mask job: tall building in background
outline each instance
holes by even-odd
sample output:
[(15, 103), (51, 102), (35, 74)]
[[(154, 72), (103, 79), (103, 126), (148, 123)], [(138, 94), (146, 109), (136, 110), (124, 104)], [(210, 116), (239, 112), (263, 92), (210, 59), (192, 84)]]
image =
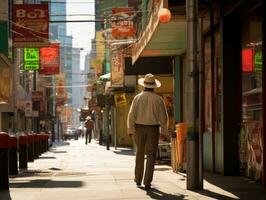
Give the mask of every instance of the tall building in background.
[[(50, 21), (62, 21), (59, 23), (50, 23), (49, 31), (50, 33), (50, 41), (52, 42), (56, 42), (60, 43), (60, 72), (66, 74), (66, 81), (65, 81), (67, 85), (71, 85), (72, 79), (72, 37), (71, 35), (67, 35), (67, 25), (65, 21), (66, 21), (66, 5), (67, 1), (65, 0), (48, 0), (50, 15)], [(72, 89), (71, 87), (67, 87), (68, 99), (66, 103), (70, 105), (72, 104)], [(38, 2), (45, 2), (42, 0), (38, 0)]]
[(83, 70), (80, 69), (80, 48), (72, 48), (72, 91), (72, 98), (73, 118), (73, 124), (77, 126), (79, 123), (79, 114), (77, 111), (78, 108), (82, 107), (83, 97), (84, 99), (84, 94), (82, 93), (85, 83), (84, 84), (85, 79), (85, 75), (83, 71)]
[(65, 61), (65, 71), (64, 71), (66, 75), (66, 85), (68, 86), (66, 89), (68, 94), (68, 98), (66, 103), (70, 105), (74, 104), (73, 103), (73, 98), (72, 100), (73, 94), (73, 88), (71, 87), (73, 80), (73, 75), (74, 67), (76, 67), (72, 65), (72, 61), (73, 57), (72, 52), (72, 36), (66, 36), (65, 39), (65, 47), (64, 45), (65, 54), (60, 56), (63, 57)]

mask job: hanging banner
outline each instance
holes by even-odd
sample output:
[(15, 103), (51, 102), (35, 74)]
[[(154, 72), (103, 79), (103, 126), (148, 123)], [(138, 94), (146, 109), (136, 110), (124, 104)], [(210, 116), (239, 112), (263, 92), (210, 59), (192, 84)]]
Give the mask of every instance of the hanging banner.
[(124, 57), (121, 51), (113, 51), (111, 54), (111, 86), (114, 87), (123, 87), (124, 85)]
[(49, 45), (49, 17), (48, 4), (13, 4), (12, 32), (13, 46), (16, 47), (41, 47)]
[(135, 33), (136, 31), (134, 26), (134, 22), (133, 18), (135, 14), (134, 9), (133, 7), (122, 7), (120, 8), (112, 8), (112, 17), (117, 20), (114, 20), (112, 23), (112, 37), (115, 39), (124, 39), (133, 38), (135, 37)]
[(46, 75), (52, 75), (59, 74), (60, 72), (60, 48), (59, 43), (53, 43), (48, 47), (44, 47), (40, 48), (40, 65), (39, 74)]
[(39, 49), (37, 48), (24, 48), (24, 70), (38, 70), (39, 68)]

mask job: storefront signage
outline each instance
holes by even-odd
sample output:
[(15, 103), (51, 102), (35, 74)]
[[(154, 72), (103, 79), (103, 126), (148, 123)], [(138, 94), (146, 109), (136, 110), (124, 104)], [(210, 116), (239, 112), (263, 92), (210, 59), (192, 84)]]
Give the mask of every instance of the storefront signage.
[(48, 4), (13, 4), (12, 32), (12, 36), (13, 42), (14, 47), (36, 47), (47, 46), (49, 43), (49, 17)]
[(246, 49), (242, 49), (242, 72), (245, 73), (250, 73), (254, 72), (254, 49), (248, 48)]
[(134, 22), (132, 17), (133, 17), (135, 13), (133, 7), (121, 7), (119, 8), (113, 8), (112, 11), (113, 18), (115, 19), (117, 19), (112, 22), (112, 37), (115, 39), (123, 39), (134, 38), (135, 36), (135, 31)]
[(255, 72), (258, 72), (256, 73), (261, 72), (262, 72), (262, 51), (257, 51), (255, 54)]
[(115, 94), (114, 97), (115, 105), (117, 106), (121, 106), (126, 105), (126, 98), (125, 93), (120, 93), (122, 94)]
[(60, 47), (58, 43), (53, 43), (55, 44), (52, 44), (48, 47), (44, 47), (40, 48), (40, 66), (39, 73), (43, 75), (52, 75), (59, 74), (60, 70)]
[(26, 100), (25, 103), (25, 116), (27, 117), (31, 117), (32, 115), (32, 101), (28, 100)]
[(39, 101), (43, 100), (43, 91), (32, 91), (32, 101)]
[(39, 49), (37, 48), (24, 48), (24, 70), (38, 70), (39, 68)]

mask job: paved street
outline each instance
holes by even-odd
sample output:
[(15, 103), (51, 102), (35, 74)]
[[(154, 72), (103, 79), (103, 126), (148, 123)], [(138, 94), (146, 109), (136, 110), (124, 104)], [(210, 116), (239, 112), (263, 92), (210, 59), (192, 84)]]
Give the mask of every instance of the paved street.
[(144, 188), (137, 188), (133, 180), (134, 157), (131, 149), (122, 148), (106, 150), (105, 146), (101, 146), (94, 142), (86, 146), (83, 139), (79, 139), (78, 141), (72, 140), (68, 143), (57, 144), (46, 153), (32, 163), (29, 163), (29, 167), (27, 171), (22, 171), (19, 175), (10, 177), (10, 191), (0, 192), (0, 200), (47, 200), (51, 199), (56, 200), (117, 200), (121, 199), (128, 200), (160, 199), (164, 200), (179, 199), (246, 199), (252, 200), (259, 199), (266, 199), (266, 190), (258, 184), (240, 177), (224, 177), (219, 175), (209, 174), (205, 174), (204, 191), (190, 191), (186, 190), (186, 175), (173, 173), (170, 167), (166, 165), (157, 165), (151, 190), (145, 192)]

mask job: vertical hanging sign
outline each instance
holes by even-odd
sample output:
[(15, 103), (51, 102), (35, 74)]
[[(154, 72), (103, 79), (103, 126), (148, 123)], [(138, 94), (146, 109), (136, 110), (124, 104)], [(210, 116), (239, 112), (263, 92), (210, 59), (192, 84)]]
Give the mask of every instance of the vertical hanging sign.
[(111, 54), (111, 86), (116, 87), (123, 87), (124, 85), (124, 59), (123, 55), (121, 51), (113, 51)]
[(40, 65), (39, 74), (46, 75), (52, 75), (59, 74), (60, 72), (60, 48), (59, 43), (55, 43), (53, 44), (52, 44), (48, 47), (44, 47), (40, 48)]
[(24, 48), (24, 70), (38, 70), (39, 68), (39, 49), (37, 48)]

